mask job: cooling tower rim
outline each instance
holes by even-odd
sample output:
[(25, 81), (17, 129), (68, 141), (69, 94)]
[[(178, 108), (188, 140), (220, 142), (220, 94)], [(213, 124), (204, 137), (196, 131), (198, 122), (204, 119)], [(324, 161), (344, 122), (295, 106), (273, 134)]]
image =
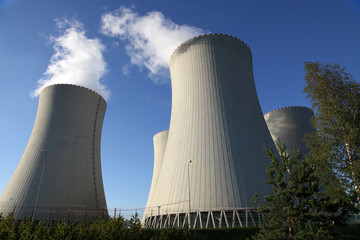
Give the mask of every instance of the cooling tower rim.
[(210, 34), (205, 34), (199, 35), (195, 37), (189, 39), (179, 45), (173, 52), (170, 57), (170, 61), (176, 52), (185, 45), (188, 44), (192, 43), (191, 42), (201, 38), (203, 38), (211, 36), (217, 36), (225, 38), (231, 38), (235, 39), (239, 41), (243, 44), (250, 50), (249, 46), (242, 40), (234, 36), (228, 34), (218, 33), (208, 33)]
[(56, 86), (62, 86), (60, 85), (67, 86), (72, 86), (84, 89), (89, 91), (97, 95), (103, 99), (103, 102), (104, 100), (106, 104), (106, 101), (104, 97), (102, 96), (97, 92), (93, 90), (86, 87), (80, 86), (81, 85), (69, 84), (60, 83), (58, 84), (52, 84), (47, 86), (42, 89), (40, 93), (45, 89), (49, 87)]
[(285, 106), (287, 107), (283, 107), (275, 109), (265, 114), (264, 113), (264, 117), (265, 117), (274, 112), (286, 109), (295, 108), (300, 108), (307, 109), (312, 111), (312, 109), (308, 107), (304, 106)]
[(169, 132), (169, 130), (165, 130), (160, 132), (159, 132), (156, 134), (155, 134), (153, 138), (154, 138), (167, 132)]

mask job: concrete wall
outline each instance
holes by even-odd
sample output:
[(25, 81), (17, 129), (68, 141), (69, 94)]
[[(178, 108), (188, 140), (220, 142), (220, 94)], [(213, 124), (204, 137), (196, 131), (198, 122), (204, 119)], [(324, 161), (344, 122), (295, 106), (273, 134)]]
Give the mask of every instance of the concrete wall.
[(303, 140), (306, 134), (314, 132), (316, 130), (312, 124), (312, 119), (314, 115), (313, 111), (309, 107), (295, 106), (291, 107), (287, 107), (274, 110), (264, 115), (265, 120), (272, 136), (273, 139), (276, 143), (280, 138), (281, 143), (285, 144), (287, 148), (288, 152), (292, 152), (294, 146), (300, 151), (302, 155), (306, 155), (308, 151)]
[[(148, 206), (161, 206), (152, 213), (159, 214), (187, 213), (191, 207), (191, 212), (224, 210), (224, 209), (247, 208), (253, 206), (251, 199), (256, 192), (262, 197), (269, 193), (270, 189), (264, 182), (267, 178), (264, 165), (268, 161), (264, 153), (264, 145), (274, 147), (269, 131), (264, 120), (258, 99), (253, 78), (252, 59), (249, 47), (239, 39), (230, 36), (220, 35), (204, 35), (192, 39), (179, 46), (173, 54), (170, 61), (170, 65), (172, 88), (172, 109), (170, 125), (166, 147), (161, 170), (152, 196), (148, 202)], [(149, 210), (143, 218), (149, 217)]]
[(95, 220), (96, 216), (108, 216), (102, 179), (100, 153), (101, 131), (107, 104), (103, 98), (95, 92), (79, 86), (61, 84), (47, 87), (41, 91), (36, 119), (29, 141), (22, 157), (11, 179), (0, 197), (0, 212), (6, 215), (13, 211), (15, 219), (20, 219), (24, 216), (33, 217), (38, 220), (40, 219), (49, 220), (68, 219), (72, 221)]

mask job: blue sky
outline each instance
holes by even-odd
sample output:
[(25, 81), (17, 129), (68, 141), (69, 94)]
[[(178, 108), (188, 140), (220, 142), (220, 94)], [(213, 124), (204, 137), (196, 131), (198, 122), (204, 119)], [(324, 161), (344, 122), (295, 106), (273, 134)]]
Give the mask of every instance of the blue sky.
[[(52, 0), (0, 0), (0, 105), (1, 109), (0, 122), (0, 192), (4, 189), (15, 169), (21, 157), (31, 133), (37, 109), (38, 97), (30, 97), (38, 86), (37, 80), (50, 78), (44, 74), (50, 65), (51, 58), (55, 52), (54, 45), (72, 29), (86, 39), (95, 41), (103, 47), (98, 52), (93, 63), (104, 63), (106, 67), (97, 71), (92, 75), (82, 75), (84, 81), (100, 75), (100, 81), (110, 93), (108, 100), (108, 106), (103, 127), (102, 144), (102, 170), (106, 196), (109, 210), (116, 208), (128, 209), (145, 207), (151, 183), (153, 163), (153, 135), (169, 128), (171, 108), (171, 91), (166, 64), (166, 54), (158, 53), (158, 46), (171, 46), (179, 41), (179, 37), (168, 37), (175, 32), (174, 26), (186, 28), (182, 33), (182, 37), (200, 32), (225, 33), (238, 37), (247, 43), (252, 51), (255, 82), (263, 113), (282, 107), (296, 105), (311, 106), (302, 91), (304, 84), (303, 62), (308, 61), (336, 62), (343, 66), (359, 81), (360, 75), (360, 0), (304, 0), (300, 1), (280, 0), (234, 0), (212, 1), (187, 0), (177, 1), (125, 0), (121, 1), (109, 0), (98, 1), (94, 0)], [(154, 44), (138, 50), (133, 43), (137, 33), (143, 33), (151, 25), (154, 18), (159, 17), (165, 27), (156, 34), (150, 34), (145, 40)], [(105, 32), (102, 19), (108, 14), (118, 20), (122, 13), (120, 8), (129, 10), (133, 17), (125, 24), (117, 26), (113, 24)], [(159, 60), (159, 64), (149, 64), (153, 60)], [(134, 58), (135, 53), (141, 54), (139, 58)], [(134, 212), (124, 212), (126, 217)], [(63, 28), (58, 28), (59, 23), (64, 24)], [(150, 57), (146, 55), (150, 48)], [(80, 61), (79, 65), (88, 64)], [(61, 78), (65, 76), (53, 74)], [(121, 35), (115, 31), (122, 31)]]

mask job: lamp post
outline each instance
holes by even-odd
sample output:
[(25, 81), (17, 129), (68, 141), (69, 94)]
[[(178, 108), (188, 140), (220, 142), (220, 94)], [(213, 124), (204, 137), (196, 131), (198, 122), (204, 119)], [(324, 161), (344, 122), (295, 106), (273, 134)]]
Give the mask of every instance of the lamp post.
[(40, 179), (37, 193), (35, 201), (35, 203), (32, 215), (32, 219), (34, 219), (35, 214), (37, 206), (38, 200), (39, 195), (42, 182), (43, 174), (46, 163), (47, 158), (47, 154), (46, 150), (43, 150), (43, 153), (45, 157), (44, 158), (43, 168), (42, 169)]
[(189, 210), (188, 219), (189, 229), (191, 226), (191, 217), (190, 219), (191, 211), (191, 207), (190, 192), (190, 173), (189, 166), (190, 168), (190, 163), (192, 163), (192, 161), (191, 159), (188, 163), (188, 188), (189, 192), (188, 190), (189, 200)]

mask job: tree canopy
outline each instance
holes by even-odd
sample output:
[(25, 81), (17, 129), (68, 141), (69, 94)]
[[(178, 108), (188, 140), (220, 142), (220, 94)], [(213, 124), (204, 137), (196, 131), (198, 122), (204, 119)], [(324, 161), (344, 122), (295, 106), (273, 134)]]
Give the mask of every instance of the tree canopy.
[(311, 102), (315, 113), (315, 126), (317, 130), (315, 133), (307, 137), (307, 145), (310, 149), (308, 159), (321, 170), (322, 178), (324, 179), (327, 186), (333, 193), (340, 194), (344, 191), (348, 193), (355, 190), (359, 197), (360, 195), (360, 118), (359, 114), (360, 110), (360, 84), (354, 80), (353, 76), (345, 72), (345, 68), (341, 67), (337, 64), (322, 64), (318, 62), (305, 62), (305, 69), (306, 73), (305, 78), (306, 86), (304, 90)]

